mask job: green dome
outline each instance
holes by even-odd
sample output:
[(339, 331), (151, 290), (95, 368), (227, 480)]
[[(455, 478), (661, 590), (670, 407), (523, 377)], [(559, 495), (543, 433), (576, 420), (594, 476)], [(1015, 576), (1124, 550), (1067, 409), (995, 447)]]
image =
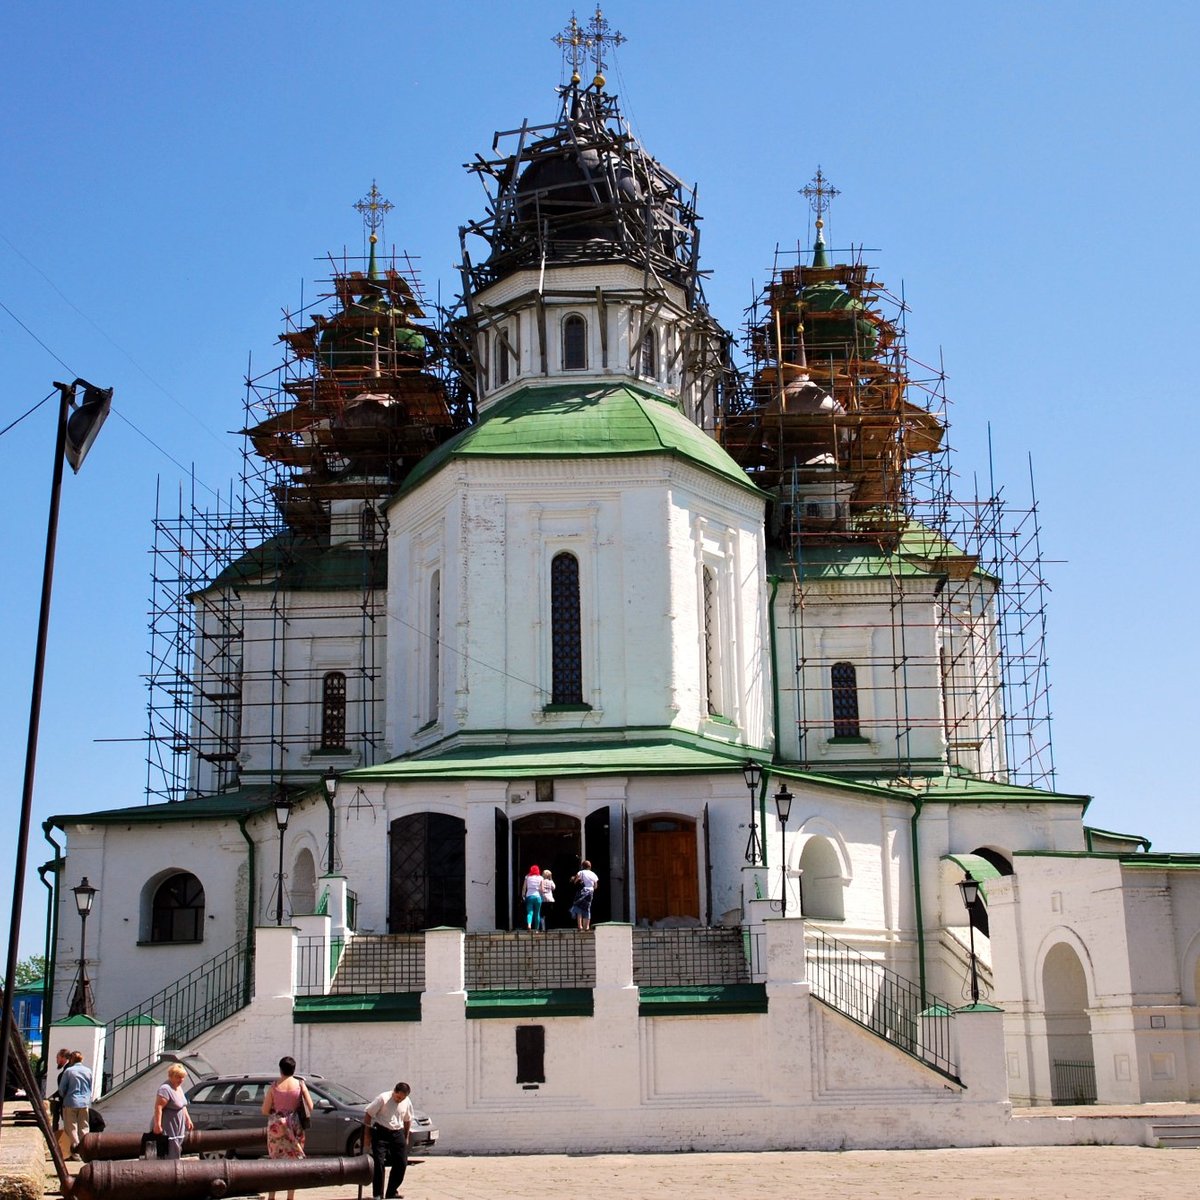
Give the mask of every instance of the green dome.
[[(872, 357), (878, 346), (878, 332), (874, 323), (864, 315), (867, 306), (833, 282), (822, 282), (806, 287), (800, 295), (804, 311), (805, 345), (809, 355), (827, 358)], [(809, 319), (806, 314), (842, 314)]]
[(325, 326), (316, 340), (321, 361), (327, 368), (342, 369), (371, 368), (374, 364), (374, 342), (378, 335), (381, 356), (386, 356), (394, 352), (406, 358), (424, 362), (428, 340), (419, 331), (404, 324), (404, 314), (390, 305), (383, 294), (374, 294), (356, 302)]

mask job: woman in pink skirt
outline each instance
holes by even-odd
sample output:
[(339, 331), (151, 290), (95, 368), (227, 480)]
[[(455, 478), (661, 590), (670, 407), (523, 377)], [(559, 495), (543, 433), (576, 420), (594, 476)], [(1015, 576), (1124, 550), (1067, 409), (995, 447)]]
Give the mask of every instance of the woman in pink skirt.
[[(295, 1078), (295, 1060), (288, 1055), (279, 1060), (280, 1078), (268, 1088), (263, 1103), (262, 1112), (268, 1116), (267, 1135), (268, 1156), (272, 1159), (300, 1159), (305, 1157), (304, 1149), (305, 1129), (301, 1122), (300, 1111), (310, 1114), (312, 1110), (312, 1099), (303, 1080)], [(294, 1189), (289, 1189), (286, 1200), (294, 1200)], [(275, 1192), (271, 1191), (269, 1200), (275, 1200)]]

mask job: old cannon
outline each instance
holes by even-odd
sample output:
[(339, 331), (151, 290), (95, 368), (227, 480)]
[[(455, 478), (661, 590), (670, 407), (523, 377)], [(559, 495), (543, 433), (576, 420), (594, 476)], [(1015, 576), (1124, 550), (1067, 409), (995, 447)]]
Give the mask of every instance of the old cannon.
[[(129, 1133), (88, 1133), (79, 1144), (78, 1153), (86, 1161), (125, 1159), (143, 1157), (149, 1141), (152, 1155), (156, 1135)], [(183, 1153), (219, 1152), (255, 1146), (266, 1147), (266, 1124), (257, 1128), (226, 1130), (192, 1130), (185, 1135), (182, 1145)]]
[(89, 1162), (81, 1168), (70, 1191), (71, 1200), (161, 1200), (169, 1195), (173, 1200), (217, 1200), (229, 1196), (304, 1188), (367, 1184), (372, 1180), (372, 1160), (361, 1155), (353, 1158), (231, 1160), (139, 1160)]

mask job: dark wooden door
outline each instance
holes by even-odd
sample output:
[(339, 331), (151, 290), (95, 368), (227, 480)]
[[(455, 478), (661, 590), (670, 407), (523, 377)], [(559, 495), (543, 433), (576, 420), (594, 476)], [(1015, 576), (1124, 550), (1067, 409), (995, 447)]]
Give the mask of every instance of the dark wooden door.
[(700, 917), (696, 835), (694, 822), (678, 819), (660, 818), (635, 823), (634, 846), (637, 920), (654, 922), (666, 917)]

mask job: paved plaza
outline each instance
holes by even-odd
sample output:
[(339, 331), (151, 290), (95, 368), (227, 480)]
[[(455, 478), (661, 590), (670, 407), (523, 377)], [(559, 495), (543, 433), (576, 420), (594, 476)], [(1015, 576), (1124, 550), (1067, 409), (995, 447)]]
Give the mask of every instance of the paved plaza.
[[(1159, 1200), (1196, 1195), (1200, 1151), (1115, 1147), (1013, 1148), (900, 1151), (701, 1153), (638, 1155), (561, 1155), (488, 1157), (430, 1156), (411, 1165), (403, 1190), (406, 1200), (490, 1200), (539, 1196), (576, 1200), (653, 1200), (719, 1197), (725, 1200), (789, 1200), (803, 1190), (827, 1200), (992, 1200)], [(355, 1192), (334, 1188), (299, 1193), (301, 1200), (355, 1200)]]

